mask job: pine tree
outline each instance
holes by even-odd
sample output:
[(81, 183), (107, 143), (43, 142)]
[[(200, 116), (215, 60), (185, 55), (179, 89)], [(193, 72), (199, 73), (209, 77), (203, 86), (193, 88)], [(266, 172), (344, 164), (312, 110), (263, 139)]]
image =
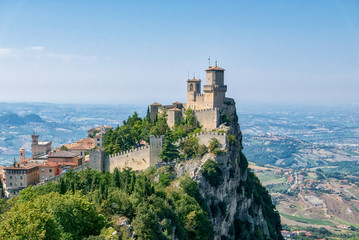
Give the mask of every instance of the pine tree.
[(164, 162), (169, 162), (175, 159), (179, 158), (179, 154), (178, 147), (173, 144), (174, 140), (172, 133), (169, 129), (165, 137), (165, 140), (163, 146), (163, 148), (159, 156)]
[(150, 115), (150, 109), (148, 105), (147, 111), (146, 118), (145, 118), (147, 122), (151, 122)]
[(1, 178), (0, 179), (0, 199), (3, 198), (4, 198), (5, 194), (4, 193), (3, 184)]

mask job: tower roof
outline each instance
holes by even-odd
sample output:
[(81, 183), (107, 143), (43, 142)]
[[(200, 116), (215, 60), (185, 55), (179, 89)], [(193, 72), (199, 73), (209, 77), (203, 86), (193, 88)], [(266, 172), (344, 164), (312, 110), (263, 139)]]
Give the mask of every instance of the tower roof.
[(163, 106), (162, 105), (156, 102), (155, 102), (151, 104), (151, 106), (155, 105), (159, 106)]
[(211, 67), (213, 66), (209, 66), (209, 68), (204, 71), (210, 71), (215, 70), (220, 71), (224, 71), (226, 70), (217, 66), (215, 66)]
[(198, 79), (192, 78), (194, 79), (188, 79), (187, 82), (200, 82), (201, 80), (202, 79)]

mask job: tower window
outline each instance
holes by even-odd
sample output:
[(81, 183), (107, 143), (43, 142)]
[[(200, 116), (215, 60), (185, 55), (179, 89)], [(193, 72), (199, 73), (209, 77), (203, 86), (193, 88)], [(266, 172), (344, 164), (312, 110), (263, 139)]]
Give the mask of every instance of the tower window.
[(193, 84), (190, 84), (190, 91), (193, 91)]

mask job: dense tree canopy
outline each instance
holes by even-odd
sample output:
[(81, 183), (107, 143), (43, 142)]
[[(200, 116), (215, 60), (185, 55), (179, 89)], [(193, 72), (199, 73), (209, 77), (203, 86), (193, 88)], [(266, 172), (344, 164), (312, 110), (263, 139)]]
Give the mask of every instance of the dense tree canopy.
[[(30, 187), (22, 191), (19, 196), (11, 199), (1, 205), (4, 213), (0, 214), (0, 239), (82, 239), (86, 237), (97, 239), (89, 236), (111, 236), (116, 229), (120, 236), (128, 236), (128, 232), (110, 220), (117, 216), (126, 217), (130, 222), (138, 239), (170, 239), (174, 230), (178, 239), (213, 239), (213, 232), (208, 215), (201, 198), (197, 184), (188, 178), (181, 179), (180, 187), (172, 186), (171, 168), (167, 168), (156, 170), (152, 169), (137, 174), (129, 168), (119, 172), (116, 168), (113, 173), (102, 173), (89, 169), (78, 172), (69, 171), (57, 182), (51, 182), (35, 188)], [(153, 180), (158, 173), (166, 177), (165, 184)]]

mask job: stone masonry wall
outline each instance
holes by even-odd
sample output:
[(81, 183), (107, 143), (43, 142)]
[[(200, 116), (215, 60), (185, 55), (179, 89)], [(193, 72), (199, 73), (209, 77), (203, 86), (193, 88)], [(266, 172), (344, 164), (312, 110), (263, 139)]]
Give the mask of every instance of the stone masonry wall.
[(217, 128), (219, 126), (220, 118), (219, 110), (216, 108), (211, 108), (213, 109), (209, 109), (195, 110), (194, 113), (196, 118), (202, 126), (202, 129), (205, 130), (209, 130)]
[[(202, 132), (194, 135), (193, 136), (193, 137), (197, 137), (199, 140), (199, 145), (201, 145), (203, 144), (208, 147), (209, 143), (212, 138), (216, 138), (219, 142), (222, 145), (220, 146), (225, 148), (227, 145), (227, 138), (225, 133), (211, 132)], [(178, 144), (182, 141), (188, 139), (188, 137), (178, 140), (176, 144)]]
[(109, 156), (109, 171), (112, 172), (116, 167), (120, 170), (121, 170), (126, 167), (130, 167), (134, 170), (144, 170), (150, 167), (150, 148), (149, 146), (145, 146), (139, 148), (133, 149), (123, 152), (115, 154)]

